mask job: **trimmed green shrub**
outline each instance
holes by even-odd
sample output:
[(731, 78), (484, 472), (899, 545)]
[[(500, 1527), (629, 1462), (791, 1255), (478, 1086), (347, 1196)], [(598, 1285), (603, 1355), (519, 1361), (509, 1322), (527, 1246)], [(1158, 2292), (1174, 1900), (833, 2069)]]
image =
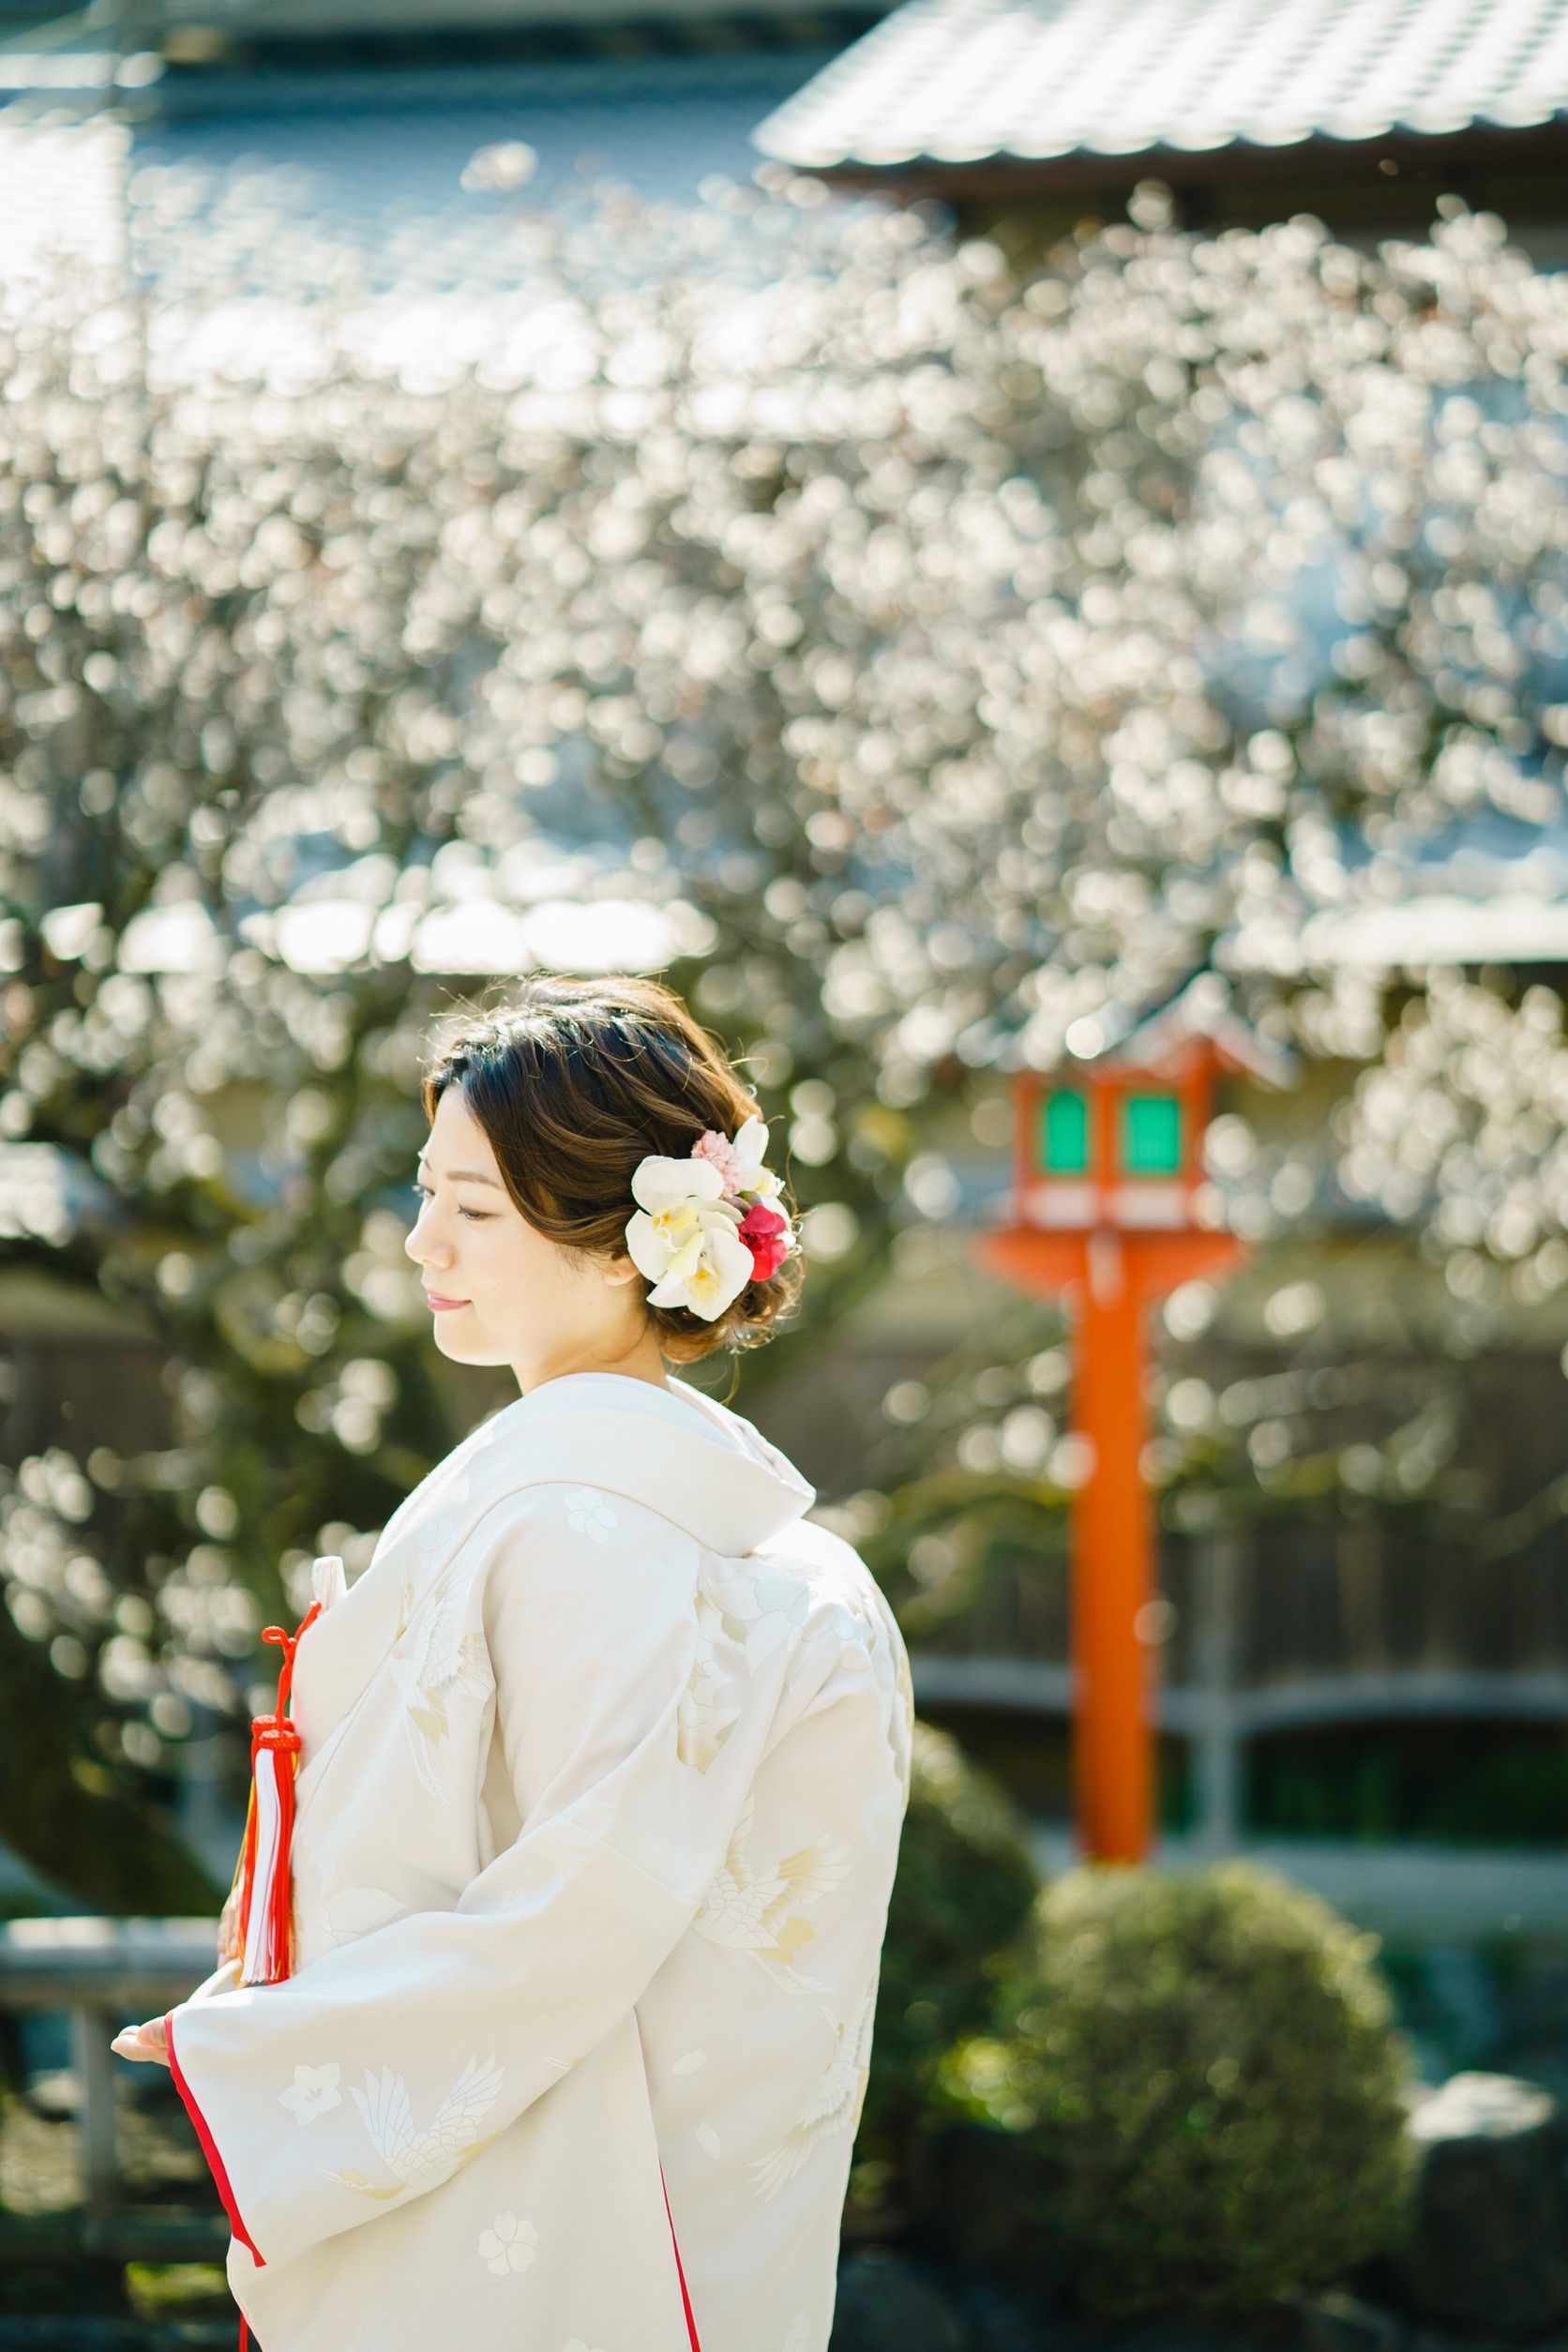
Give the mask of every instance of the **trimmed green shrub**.
[(1312, 1895), (1242, 1864), (1178, 1877), (1136, 1870), (1077, 1870), (1041, 1897), (1032, 1953), (1003, 1998), (1003, 2034), (956, 2052), (947, 2079), (971, 2112), (1030, 2136), (1059, 2179), (1057, 2210), (1041, 2221), (1063, 2231), (1078, 2299), (1108, 2317), (1170, 2310), (1244, 2313), (1287, 2289), (1327, 2283), (1397, 2239), (1406, 2222), (1409, 2173), (1403, 2134), (1405, 2063), (1373, 1956), (1376, 1946)]
[(1000, 1970), (994, 1957), (1023, 1929), (1040, 1885), (1018, 1818), (1000, 1787), (971, 1763), (950, 1737), (921, 1724), (915, 1725), (911, 1794), (889, 1913), (859, 2149), (893, 2156), (926, 2111), (943, 2053), (957, 2038), (982, 2030), (991, 2013)]

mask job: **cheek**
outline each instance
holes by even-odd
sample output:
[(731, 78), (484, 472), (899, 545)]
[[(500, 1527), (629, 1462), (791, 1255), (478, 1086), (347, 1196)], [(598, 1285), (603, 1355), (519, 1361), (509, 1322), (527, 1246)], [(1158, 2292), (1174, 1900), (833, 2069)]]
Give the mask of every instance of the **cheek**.
[(556, 1254), (523, 1224), (498, 1221), (468, 1229), (463, 1262), (476, 1301), (481, 1297), (492, 1312), (513, 1313), (537, 1300), (550, 1273), (549, 1261)]
[(586, 1263), (520, 1220), (507, 1233), (490, 1261), (490, 1281), (498, 1308), (510, 1316), (525, 1315), (530, 1320), (576, 1321), (603, 1286), (594, 1286)]

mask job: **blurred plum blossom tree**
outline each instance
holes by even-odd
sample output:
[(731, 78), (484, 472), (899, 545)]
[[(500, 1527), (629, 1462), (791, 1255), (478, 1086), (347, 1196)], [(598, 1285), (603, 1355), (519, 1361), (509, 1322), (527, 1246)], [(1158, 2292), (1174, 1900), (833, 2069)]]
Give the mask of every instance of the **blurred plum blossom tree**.
[(1560, 993), (1538, 983), (1513, 1003), (1498, 988), (1440, 969), (1406, 1006), (1380, 1061), (1360, 1078), (1341, 1117), (1347, 1147), (1340, 1177), (1348, 1188), (1398, 1221), (1418, 1226), (1430, 1253), (1444, 1259), (1447, 1284), (1455, 1300), (1485, 1310), (1507, 1296), (1530, 1306), (1568, 1283), (1568, 1048)]
[(87, 1515), (62, 1509), (74, 1460), (24, 1464), (0, 1550), (14, 1624), (101, 1698), (98, 1750), (133, 1782), (193, 1720), (241, 1708), (258, 1624), (318, 1540), (360, 1545), (450, 1435), (401, 1253), (423, 1041), (454, 990), (526, 968), (666, 968), (738, 1049), (790, 1135), (822, 1320), (876, 1272), (892, 1225), (953, 1201), (951, 1175), (912, 1146), (912, 1110), (972, 1068), (1093, 1051), (1117, 1025), (1212, 961), (1267, 1029), (1326, 1053), (1380, 1051), (1380, 991), (1314, 984), (1302, 934), (1316, 913), (1374, 899), (1415, 845), (1488, 812), (1535, 829), (1560, 818), (1568, 569), (1568, 281), (1534, 273), (1492, 221), (1453, 211), (1427, 244), (1353, 253), (1308, 220), (1207, 240), (1163, 226), (1159, 200), (1026, 276), (918, 213), (830, 206), (816, 184), (772, 173), (681, 216), (611, 200), (593, 218), (498, 218), (520, 289), (399, 316), (327, 243), (230, 189), (220, 266), (193, 230), (191, 191), (148, 177), (125, 271), (34, 276), (0, 304), (0, 1137), (53, 1150), (63, 1183), (13, 1244), (134, 1301), (175, 1357), (173, 1444), (131, 1463), (94, 1456)]

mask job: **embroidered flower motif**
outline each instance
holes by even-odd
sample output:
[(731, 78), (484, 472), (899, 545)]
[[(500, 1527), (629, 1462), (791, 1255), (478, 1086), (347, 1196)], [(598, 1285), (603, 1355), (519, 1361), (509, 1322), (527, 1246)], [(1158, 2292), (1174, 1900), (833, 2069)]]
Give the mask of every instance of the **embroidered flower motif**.
[(709, 1594), (720, 1612), (725, 1636), (743, 1647), (746, 1669), (754, 1671), (782, 1645), (792, 1647), (806, 1622), (809, 1603), (808, 1589), (802, 1579), (778, 1569), (760, 1565), (753, 1568), (731, 1566), (710, 1579)]
[(337, 2063), (329, 2063), (318, 2068), (296, 2064), (292, 2088), (279, 2094), (279, 2103), (294, 2112), (297, 2125), (303, 2126), (314, 2120), (318, 2116), (342, 2104), (339, 2088), (340, 2068)]
[(529, 2221), (520, 2221), (511, 2211), (495, 2215), (491, 2226), (479, 2236), (478, 2255), (492, 2273), (502, 2277), (525, 2271), (534, 2264), (539, 2240), (537, 2231)]
[(802, 2313), (794, 2320), (784, 2342), (782, 2352), (809, 2352), (810, 2337), (810, 2323), (807, 2315)]
[(619, 1525), (617, 1515), (600, 1493), (588, 1487), (566, 1490), (564, 1499), (568, 1528), (575, 1533), (584, 1534), (596, 1543), (604, 1543), (608, 1534)]
[(718, 2160), (722, 2152), (719, 2135), (710, 2123), (703, 2121), (694, 2126), (694, 2136), (704, 2153), (714, 2160)]
[(803, 1581), (776, 1570), (736, 1568), (700, 1580), (697, 1596), (697, 1640), (691, 1675), (678, 1708), (677, 1753), (681, 1761), (705, 1773), (722, 1750), (740, 1717), (742, 1681), (782, 1644), (794, 1645), (809, 1607), (807, 1591)]

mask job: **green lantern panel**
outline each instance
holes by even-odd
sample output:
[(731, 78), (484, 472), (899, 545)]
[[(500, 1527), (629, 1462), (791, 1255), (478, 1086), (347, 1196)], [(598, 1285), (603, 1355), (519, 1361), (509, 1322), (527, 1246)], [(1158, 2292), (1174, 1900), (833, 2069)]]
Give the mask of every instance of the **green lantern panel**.
[(1122, 1129), (1122, 1164), (1125, 1174), (1165, 1178), (1179, 1175), (1182, 1168), (1182, 1119), (1180, 1099), (1173, 1094), (1130, 1094), (1123, 1101)]
[(1062, 1091), (1051, 1093), (1042, 1105), (1039, 1138), (1039, 1161), (1043, 1171), (1055, 1176), (1080, 1176), (1089, 1167), (1089, 1114), (1086, 1097), (1079, 1092)]

